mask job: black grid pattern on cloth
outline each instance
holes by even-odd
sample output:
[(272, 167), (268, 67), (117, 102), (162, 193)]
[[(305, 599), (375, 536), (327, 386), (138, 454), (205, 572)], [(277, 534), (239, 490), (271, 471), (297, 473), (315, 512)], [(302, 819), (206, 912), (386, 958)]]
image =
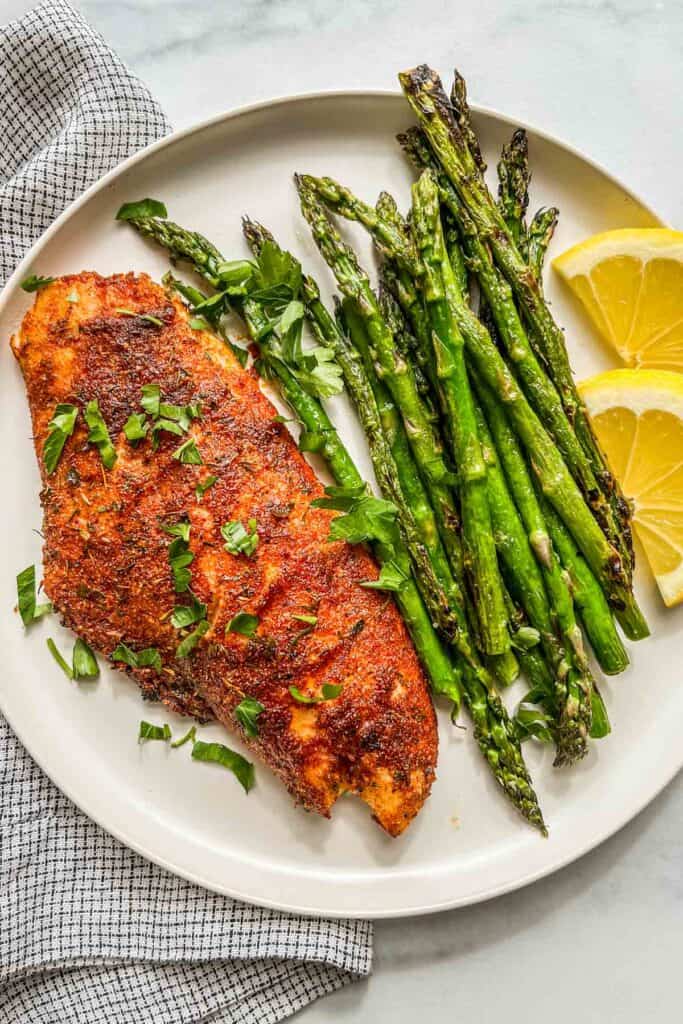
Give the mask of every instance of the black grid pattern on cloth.
[[(82, 815), (36, 766), (0, 714), (0, 1021), (4, 1024), (124, 1024), (149, 1017), (159, 1024), (211, 1021), (220, 1024), (269, 1024), (283, 1019), (312, 1000), (370, 972), (373, 928), (369, 922), (302, 918), (246, 905), (201, 889), (143, 860)], [(6, 279), (28, 248), (75, 197), (117, 163), (170, 130), (167, 120), (148, 92), (101, 39), (64, 0), (46, 0), (24, 18), (0, 29), (0, 284)]]
[(116, 55), (65, 0), (46, 0), (25, 17), (0, 29), (0, 286), (4, 282), (29, 247), (52, 222), (85, 188), (128, 156), (170, 131), (169, 123), (145, 86), (127, 70)]

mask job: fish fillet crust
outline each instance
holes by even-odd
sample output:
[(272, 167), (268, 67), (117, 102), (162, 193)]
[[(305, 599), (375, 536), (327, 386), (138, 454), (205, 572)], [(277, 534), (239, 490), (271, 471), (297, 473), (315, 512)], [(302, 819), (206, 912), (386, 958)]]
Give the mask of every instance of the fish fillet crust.
[[(58, 279), (41, 290), (11, 344), (25, 378), (43, 484), (44, 536), (44, 589), (67, 625), (106, 657), (122, 642), (135, 651), (155, 646), (162, 656), (162, 669), (129, 669), (144, 693), (180, 713), (218, 722), (243, 738), (305, 807), (325, 815), (344, 791), (360, 795), (385, 831), (398, 836), (420, 809), (432, 785), (437, 749), (435, 718), (425, 679), (397, 608), (389, 595), (359, 586), (378, 575), (376, 564), (365, 548), (327, 540), (332, 512), (310, 508), (323, 489), (250, 371), (244, 370), (220, 337), (190, 327), (185, 307), (145, 275), (102, 276), (87, 272)], [(189, 657), (178, 658), (175, 651), (183, 635), (169, 622), (174, 606), (188, 603), (188, 595), (175, 593), (168, 553), (171, 538), (163, 527), (190, 521), (191, 590), (207, 607), (209, 629)], [(180, 405), (201, 401), (202, 414), (183, 437), (161, 432), (156, 452), (149, 437), (133, 446), (122, 431), (129, 414), (140, 411), (141, 386), (159, 383), (163, 401)], [(41, 453), (57, 403), (76, 404), (80, 413), (54, 473), (47, 475)], [(112, 470), (105, 470), (98, 448), (89, 442), (82, 409), (96, 398), (118, 456)], [(229, 554), (220, 530), (228, 521), (257, 521), (258, 545), (252, 556)], [(234, 710), (246, 695), (262, 703), (258, 737), (246, 738)], [(342, 685), (338, 698), (314, 704), (297, 703), (288, 687), (318, 697), (324, 683)], [(258, 616), (259, 625), (252, 638), (225, 629), (238, 611)], [(204, 464), (185, 465), (172, 455), (189, 435), (195, 440)], [(218, 479), (199, 500), (194, 488), (211, 475)]]

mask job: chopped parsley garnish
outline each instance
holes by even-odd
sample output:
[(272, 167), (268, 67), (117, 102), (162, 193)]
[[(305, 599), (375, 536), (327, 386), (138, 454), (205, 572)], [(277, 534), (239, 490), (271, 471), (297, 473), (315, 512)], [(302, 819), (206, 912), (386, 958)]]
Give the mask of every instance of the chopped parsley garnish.
[(54, 282), (55, 278), (51, 277), (44, 277), (33, 274), (27, 277), (22, 281), (20, 286), (24, 291), (29, 293), (37, 291)]
[(331, 521), (328, 540), (345, 540), (352, 544), (370, 541), (380, 541), (388, 547), (395, 548), (398, 541), (398, 530), (396, 524), (397, 508), (393, 503), (368, 494), (364, 486), (349, 488), (330, 486), (325, 489), (326, 497), (317, 499), (311, 503), (312, 507), (338, 510), (344, 513)]
[(216, 482), (218, 478), (214, 475), (211, 475), (202, 482), (197, 483), (195, 490), (195, 494), (198, 500), (201, 500), (206, 493)]
[(73, 678), (77, 680), (88, 679), (96, 679), (99, 675), (99, 667), (94, 653), (87, 643), (81, 639), (77, 638), (74, 646), (72, 658), (72, 668)]
[(73, 291), (67, 296), (67, 302), (74, 304), (78, 302), (79, 298), (78, 294), (75, 290), (71, 290)]
[(158, 740), (166, 742), (170, 740), (172, 734), (168, 723), (164, 723), (162, 727), (142, 720), (139, 727), (138, 742), (141, 743), (147, 740)]
[(254, 766), (241, 755), (220, 743), (207, 743), (200, 741), (195, 741), (192, 750), (192, 759), (200, 761), (218, 763), (232, 772), (245, 790), (247, 794), (254, 784), (255, 778)]
[(67, 677), (72, 680), (74, 677), (73, 671), (56, 646), (55, 642), (52, 638), (48, 638), (46, 642), (48, 648), (54, 659)]
[(194, 561), (194, 555), (189, 549), (188, 543), (182, 537), (178, 537), (170, 543), (168, 550), (168, 557), (172, 572), (175, 593), (182, 593), (188, 590), (191, 580), (191, 572), (188, 567)]
[(177, 423), (171, 420), (163, 418), (159, 418), (154, 422), (151, 435), (152, 439), (152, 446), (154, 450), (157, 450), (160, 441), (159, 435), (163, 432), (170, 433), (178, 436), (182, 436), (184, 432), (182, 427)]
[(306, 614), (292, 614), (292, 618), (305, 624), (313, 627), (317, 624), (318, 619), (316, 615)]
[(87, 403), (84, 410), (84, 417), (89, 428), (87, 441), (98, 448), (103, 465), (108, 469), (113, 468), (117, 458), (116, 451), (111, 441), (108, 429), (99, 409), (98, 401), (94, 399)]
[(162, 202), (151, 198), (145, 198), (138, 201), (125, 203), (119, 208), (115, 219), (120, 220), (132, 220), (149, 218), (153, 217), (166, 218), (168, 216), (166, 207)]
[(189, 549), (189, 544), (191, 525), (188, 520), (182, 520), (174, 524), (163, 527), (164, 531), (175, 538), (168, 547), (168, 558), (173, 577), (174, 588), (177, 593), (182, 593), (188, 590), (191, 580), (191, 573), (188, 567), (194, 561), (194, 555)]
[(246, 735), (251, 738), (257, 737), (259, 733), (258, 720), (259, 717), (265, 709), (263, 705), (257, 700), (247, 696), (239, 703), (235, 709), (235, 713), (238, 720), (242, 726)]
[[(167, 403), (162, 400), (160, 385), (152, 383), (141, 387), (141, 405), (144, 411), (152, 420), (151, 436), (153, 450), (158, 448), (161, 433), (165, 432), (181, 437), (188, 432), (191, 422), (201, 417), (201, 402), (195, 402), (182, 406)], [(201, 464), (201, 457), (193, 439), (189, 439), (172, 455), (183, 463), (194, 464)], [(135, 440), (145, 436), (149, 428), (143, 414), (132, 414), (127, 423), (134, 435), (128, 440)]]
[(176, 606), (171, 616), (171, 624), (177, 629), (182, 629), (194, 624), (206, 618), (207, 606), (198, 600), (195, 595), (190, 592), (191, 604), (189, 605)]
[(148, 384), (141, 387), (141, 405), (144, 411), (154, 418), (159, 418), (160, 412), (161, 390), (159, 384)]
[(175, 749), (180, 748), (188, 742), (192, 742), (194, 743), (196, 735), (196, 727), (192, 726), (184, 736), (177, 740), (171, 743), (171, 747)]
[(57, 405), (48, 426), (48, 433), (43, 448), (43, 459), (48, 474), (52, 474), (56, 468), (62, 453), (67, 438), (72, 435), (78, 414), (78, 408), (71, 404), (66, 403)]
[(151, 314), (119, 307), (114, 310), (116, 312), (120, 314), (132, 317), (137, 317), (158, 326), (164, 326), (164, 321)]
[(121, 641), (110, 656), (112, 661), (120, 661), (132, 668), (142, 668), (151, 667), (158, 671), (161, 669), (162, 665), (160, 653), (156, 648), (147, 648), (137, 652), (134, 651)]
[(219, 264), (216, 270), (217, 276), (224, 285), (238, 285), (243, 284), (254, 274), (254, 266), (250, 261), (244, 260), (236, 260), (232, 261), (226, 261)]
[(385, 562), (381, 567), (379, 577), (375, 580), (364, 581), (360, 584), (363, 588), (397, 592), (399, 591), (408, 578), (398, 564), (393, 561)]
[(262, 361), (268, 370), (268, 359), (279, 358), (285, 363), (302, 387), (311, 395), (324, 398), (341, 392), (343, 388), (340, 368), (335, 361), (333, 353), (323, 345), (304, 351), (302, 341), (305, 312), (301, 299), (302, 283), (301, 266), (291, 254), (281, 249), (271, 240), (266, 240), (261, 249), (251, 278), (247, 283), (247, 295), (243, 302), (244, 315), (256, 340), (268, 336), (268, 357)]
[(256, 616), (246, 612), (239, 612), (229, 621), (226, 627), (226, 632), (237, 633), (249, 637), (255, 635), (260, 619)]
[(190, 437), (172, 453), (172, 457), (178, 460), (181, 464), (198, 465), (202, 465), (203, 461), (200, 453), (197, 447), (195, 439)]
[(52, 604), (48, 602), (37, 605), (36, 590), (36, 580), (35, 565), (30, 565), (16, 576), (17, 587), (18, 609), (25, 628), (33, 622), (52, 612)]
[(192, 420), (201, 417), (201, 402), (190, 403), (184, 406), (179, 406), (161, 401), (159, 405), (159, 417), (176, 421), (184, 432), (188, 430)]
[(174, 524), (164, 525), (162, 528), (168, 535), (179, 538), (188, 543), (190, 539), (191, 523), (186, 520), (181, 520)]
[(258, 537), (256, 519), (249, 519), (247, 528), (239, 521), (230, 521), (221, 527), (221, 535), (226, 542), (225, 547), (228, 552), (234, 555), (243, 554), (247, 556), (252, 556), (258, 545)]
[(304, 704), (316, 704), (337, 698), (343, 690), (343, 684), (330, 684), (324, 683), (321, 688), (321, 696), (309, 696), (303, 693), (295, 686), (291, 686), (288, 688), (291, 696), (298, 702)]
[(195, 648), (201, 639), (209, 629), (209, 622), (205, 619), (199, 622), (194, 631), (183, 639), (176, 649), (176, 657), (180, 659), (187, 657)]
[(205, 318), (201, 316), (196, 316), (190, 318), (188, 322), (190, 327), (194, 330), (210, 330), (211, 326)]
[(531, 691), (519, 704), (514, 720), (515, 730), (520, 742), (532, 737), (540, 742), (550, 744), (555, 742), (555, 724), (552, 718), (539, 708), (529, 701), (529, 698), (538, 699), (543, 699), (542, 694)]
[(149, 424), (144, 413), (132, 413), (124, 425), (123, 430), (128, 441), (133, 444), (145, 438), (149, 428)]

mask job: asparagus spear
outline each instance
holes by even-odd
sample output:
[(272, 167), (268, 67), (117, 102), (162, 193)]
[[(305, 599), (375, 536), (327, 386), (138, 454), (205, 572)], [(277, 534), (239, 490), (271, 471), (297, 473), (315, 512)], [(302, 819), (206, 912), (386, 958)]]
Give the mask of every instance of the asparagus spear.
[[(558, 557), (568, 577), (569, 586), (582, 623), (601, 668), (608, 674), (618, 674), (628, 666), (628, 657), (616, 630), (610, 610), (596, 579), (555, 511), (546, 502), (543, 512), (546, 525)], [(527, 162), (526, 144), (504, 147), (499, 169), (500, 187), (500, 200), (507, 212), (506, 220), (540, 285), (542, 268), (546, 252), (557, 222), (558, 212), (556, 208), (541, 209), (535, 214), (527, 229), (522, 221), (528, 201), (527, 189), (530, 176), (527, 163), (526, 172), (516, 175), (505, 170), (509, 161)], [(509, 194), (512, 182), (516, 184), (517, 194), (513, 201)]]
[[(393, 296), (383, 288), (380, 297), (380, 303), (383, 314), (394, 335), (398, 351), (407, 359), (414, 357), (417, 347), (416, 339), (408, 330), (401, 310)], [(510, 650), (500, 655), (494, 656), (487, 656), (484, 660), (500, 685), (508, 686), (519, 676), (519, 666), (514, 653)], [(476, 621), (471, 621), (471, 629), (476, 632), (477, 625)], [(415, 372), (419, 388), (418, 367)], [(510, 601), (509, 607), (514, 608), (514, 604)], [(443, 424), (447, 428), (449, 424)], [(387, 275), (382, 274), (383, 278)]]
[(547, 249), (556, 227), (559, 211), (553, 207), (539, 209), (532, 219), (527, 232), (527, 242), (525, 254), (529, 265), (538, 283), (539, 289), (542, 289), (542, 269)]
[[(485, 329), (464, 299), (454, 307), (458, 327), (464, 339), (470, 361), (487, 384), (505, 406), (515, 431), (523, 444), (543, 492), (562, 518), (598, 578), (608, 600), (628, 635), (632, 637), (642, 636), (643, 620), (630, 587), (624, 580), (622, 563), (618, 553), (606, 538), (586, 504), (553, 439), (547, 432)], [(408, 266), (413, 257), (401, 238), (392, 236), (396, 249), (391, 251), (392, 258)], [(356, 201), (347, 190), (343, 190), (343, 203), (333, 205), (336, 211), (356, 219)], [(392, 233), (379, 224), (384, 245), (388, 245)], [(310, 191), (317, 187), (318, 179), (306, 177), (306, 187)], [(329, 179), (324, 179), (328, 202), (333, 203)]]
[[(492, 320), (496, 333), (517, 373), (527, 398), (548, 432), (556, 442), (568, 467), (606, 535), (615, 544), (620, 544), (620, 533), (610, 505), (605, 498), (594, 475), (593, 468), (566, 415), (558, 392), (534, 353), (517, 310), (512, 291), (507, 281), (495, 268), (487, 247), (482, 240), (450, 181), (435, 163), (420, 129), (412, 129), (398, 137), (402, 146), (416, 166), (432, 168), (437, 177), (442, 201), (459, 224), (461, 240), (469, 261), (469, 266), (478, 279), (485, 302), (486, 317), (482, 316), (488, 329)], [(528, 201), (525, 189), (529, 176), (523, 169), (527, 149), (518, 142), (505, 148), (499, 168), (502, 178), (502, 200), (508, 225), (515, 228), (515, 235), (526, 247), (527, 233), (521, 221)], [(533, 250), (536, 263), (554, 227), (554, 211), (549, 211), (534, 219)], [(506, 170), (508, 160), (513, 161), (513, 166)]]
[(496, 260), (512, 287), (532, 329), (532, 335), (545, 361), (552, 369), (566, 413), (593, 465), (595, 475), (620, 524), (622, 541), (619, 552), (613, 552), (610, 571), (626, 591), (620, 598), (623, 626), (634, 640), (648, 634), (647, 626), (633, 596), (628, 594), (632, 556), (631, 551), (629, 508), (609, 469), (591, 428), (585, 408), (574, 383), (562, 332), (553, 320), (537, 282), (517, 249), (501, 214), (486, 187), (477, 164), (468, 147), (466, 137), (459, 129), (437, 75), (423, 65), (398, 76), (405, 94), (429, 140), (434, 153), (453, 184), (479, 232), (491, 245)]
[(494, 543), (487, 494), (487, 473), (478, 436), (474, 406), (465, 362), (464, 343), (453, 313), (454, 296), (460, 293), (448, 260), (439, 212), (438, 190), (429, 172), (425, 172), (413, 187), (412, 224), (424, 271), (422, 286), (431, 322), (438, 381), (442, 404), (452, 427), (453, 454), (458, 476), (465, 564), (470, 586), (478, 610), (482, 641), (487, 654), (500, 654), (509, 647), (507, 620)]
[[(528, 190), (531, 177), (528, 159), (528, 141), (526, 133), (523, 129), (515, 129), (510, 142), (503, 147), (501, 158), (497, 166), (499, 181), (499, 205), (515, 244), (519, 247), (526, 232), (525, 220), (528, 204)], [(469, 125), (468, 108), (465, 90), (461, 89), (459, 107), (460, 115)], [(471, 151), (471, 145), (468, 139), (468, 146)]]
[(428, 492), (438, 523), (440, 536), (449, 557), (455, 578), (459, 583), (463, 578), (463, 556), (459, 533), (459, 515), (452, 491), (454, 478), (445, 461), (441, 443), (434, 431), (429, 414), (421, 400), (411, 367), (396, 351), (391, 331), (383, 319), (379, 305), (366, 274), (359, 266), (354, 253), (343, 241), (327, 217), (315, 194), (302, 177), (296, 177), (302, 211), (311, 228), (315, 240), (324, 258), (333, 271), (342, 293), (351, 299), (363, 319), (375, 361), (401, 413), (414, 458)]
[(562, 670), (556, 671), (557, 691), (555, 703), (560, 710), (557, 764), (571, 763), (585, 754), (592, 714), (591, 703), (592, 682), (586, 661), (581, 633), (574, 616), (572, 597), (564, 575), (555, 555), (540, 506), (520, 448), (503, 410), (490, 390), (477, 381), (477, 393), (485, 414), (499, 460), (504, 470), (507, 483), (526, 529), (530, 545), (535, 553), (545, 580), (546, 589), (569, 655)]

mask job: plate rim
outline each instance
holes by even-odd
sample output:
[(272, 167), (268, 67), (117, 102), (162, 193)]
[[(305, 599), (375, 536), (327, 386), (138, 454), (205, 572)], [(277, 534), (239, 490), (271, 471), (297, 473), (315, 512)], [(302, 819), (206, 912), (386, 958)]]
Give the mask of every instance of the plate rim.
[[(312, 907), (289, 901), (266, 898), (206, 880), (201, 873), (180, 867), (127, 834), (127, 828), (104, 823), (100, 815), (85, 807), (90, 802), (74, 796), (70, 787), (57, 782), (50, 771), (34, 753), (22, 730), (16, 727), (10, 714), (0, 705), (2, 711), (15, 735), (50, 780), (77, 808), (106, 832), (141, 856), (171, 873), (205, 889), (271, 909), (315, 917), (389, 919), (439, 912), (482, 902), (526, 886), (559, 870), (587, 854), (635, 819), (673, 780), (683, 767), (683, 750), (654, 790), (577, 848), (524, 875), (465, 895), (404, 907), (373, 910), (370, 915), (361, 908)], [(94, 196), (149, 156), (216, 125), (276, 107), (308, 102), (359, 99), (396, 99), (403, 96), (397, 89), (360, 89), (322, 90), (280, 95), (217, 113), (172, 132), (131, 155), (89, 186), (85, 191), (68, 205), (27, 251), (0, 292), (0, 318), (30, 264), (53, 236)], [(494, 108), (472, 104), (472, 112), (511, 127), (521, 127), (538, 138), (558, 147), (596, 171), (635, 202), (664, 227), (669, 226), (649, 204), (601, 164), (558, 136), (539, 129), (532, 124), (507, 115)]]

